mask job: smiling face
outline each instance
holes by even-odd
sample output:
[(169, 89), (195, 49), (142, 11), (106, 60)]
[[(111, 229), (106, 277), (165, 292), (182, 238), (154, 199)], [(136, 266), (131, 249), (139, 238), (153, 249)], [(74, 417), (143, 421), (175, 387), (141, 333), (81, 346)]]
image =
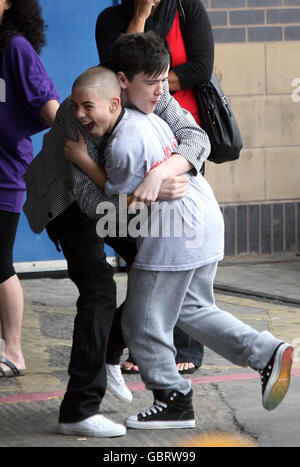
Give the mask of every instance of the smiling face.
[(100, 86), (96, 85), (88, 85), (86, 86), (75, 86), (72, 90), (71, 100), (72, 110), (75, 117), (91, 136), (97, 137), (101, 137), (106, 134), (110, 134), (118, 117), (120, 108), (120, 97), (107, 98), (101, 91)]
[(163, 84), (168, 78), (168, 68), (165, 72), (156, 76), (150, 76), (142, 72), (135, 75), (132, 80), (129, 81), (124, 73), (120, 72), (118, 75), (121, 87), (125, 93), (125, 98), (127, 103), (133, 105), (142, 112), (146, 114), (152, 113), (155, 109), (163, 93)]

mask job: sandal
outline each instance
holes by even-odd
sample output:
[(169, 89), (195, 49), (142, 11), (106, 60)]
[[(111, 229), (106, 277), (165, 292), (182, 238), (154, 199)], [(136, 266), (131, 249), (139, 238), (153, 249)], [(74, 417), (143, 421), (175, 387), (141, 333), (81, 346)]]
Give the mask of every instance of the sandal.
[(0, 378), (9, 377), (15, 377), (22, 376), (25, 374), (25, 370), (21, 370), (16, 367), (12, 362), (5, 357), (1, 357), (0, 360), (0, 362), (5, 364), (5, 365), (9, 367), (9, 370), (4, 370), (1, 366), (0, 369)]
[[(121, 372), (124, 374), (139, 374), (139, 370), (131, 369), (134, 367), (132, 366), (137, 366), (136, 363), (133, 362), (128, 359), (123, 363), (123, 364), (121, 368)], [(126, 368), (126, 363), (131, 365), (131, 368)]]
[[(194, 367), (181, 370), (178, 370), (178, 372), (180, 375), (189, 374), (194, 374), (199, 368), (199, 366), (194, 365)], [(180, 363), (186, 363), (184, 362), (177, 362), (177, 364)], [(190, 363), (194, 364), (191, 362), (190, 362)]]

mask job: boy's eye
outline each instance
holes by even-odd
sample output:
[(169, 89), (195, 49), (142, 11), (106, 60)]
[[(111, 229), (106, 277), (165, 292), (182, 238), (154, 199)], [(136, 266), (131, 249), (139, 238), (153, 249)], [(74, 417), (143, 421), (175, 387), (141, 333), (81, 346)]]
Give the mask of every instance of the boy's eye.
[(155, 85), (159, 83), (160, 82), (165, 83), (168, 79), (168, 77), (165, 78), (161, 80), (148, 81), (147, 84), (150, 85)]

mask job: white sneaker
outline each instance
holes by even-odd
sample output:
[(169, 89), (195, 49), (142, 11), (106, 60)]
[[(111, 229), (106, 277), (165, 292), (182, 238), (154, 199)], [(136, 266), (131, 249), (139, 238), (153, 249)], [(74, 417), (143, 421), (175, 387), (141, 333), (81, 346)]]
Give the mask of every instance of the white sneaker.
[(103, 415), (97, 414), (82, 421), (73, 423), (59, 423), (57, 427), (57, 433), (61, 434), (70, 435), (74, 435), (88, 437), (95, 437), (99, 438), (104, 437), (114, 437), (121, 436), (126, 434), (126, 430), (125, 426), (116, 423), (111, 420), (106, 418)]
[(106, 364), (107, 382), (107, 388), (117, 397), (122, 401), (130, 403), (132, 400), (132, 394), (126, 384), (122, 375), (120, 365), (116, 365)]

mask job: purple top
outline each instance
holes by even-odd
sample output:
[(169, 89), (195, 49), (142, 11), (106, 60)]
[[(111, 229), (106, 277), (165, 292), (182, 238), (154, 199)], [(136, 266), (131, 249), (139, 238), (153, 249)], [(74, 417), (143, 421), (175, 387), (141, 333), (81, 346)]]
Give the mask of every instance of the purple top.
[(25, 185), (23, 176), (33, 157), (33, 149), (30, 137), (36, 133), (48, 128), (48, 124), (38, 115), (46, 102), (53, 99), (60, 100), (53, 83), (49, 77), (36, 52), (27, 39), (21, 36), (14, 36), (10, 41), (2, 54), (0, 52), (0, 210), (21, 213), (25, 194)]

